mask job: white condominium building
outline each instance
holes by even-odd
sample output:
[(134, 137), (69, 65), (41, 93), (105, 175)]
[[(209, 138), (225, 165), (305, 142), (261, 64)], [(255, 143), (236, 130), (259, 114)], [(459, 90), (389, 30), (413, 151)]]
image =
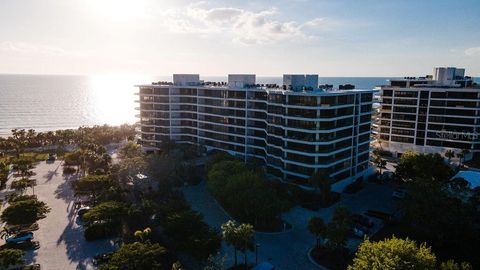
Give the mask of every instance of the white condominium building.
[(444, 68), (434, 68), (434, 75), (423, 77), (406, 77), (402, 79), (391, 80), (390, 85), (381, 86), (381, 113), (379, 125), (380, 142), (384, 148), (396, 154), (400, 154), (410, 150), (422, 153), (436, 153), (443, 154), (448, 150), (460, 151), (466, 148), (470, 153), (467, 157), (467, 160), (480, 152), (480, 142), (479, 138), (480, 126), (480, 87), (473, 82), (472, 78), (464, 75), (465, 70), (452, 67)]
[(333, 188), (338, 190), (355, 179), (365, 177), (369, 172), (368, 167), (370, 143), (372, 103), (373, 90), (339, 90), (323, 91), (318, 89), (318, 75), (284, 75), (284, 84), (280, 86), (273, 84), (261, 85), (256, 83), (256, 75), (238, 74), (228, 76), (228, 83), (213, 83), (200, 81), (199, 75), (185, 74), (174, 74), (173, 83), (161, 82), (148, 85), (139, 85), (141, 143), (146, 151), (158, 151), (162, 141), (167, 139), (182, 143), (190, 143), (205, 146), (208, 151), (215, 149), (225, 151), (246, 160), (255, 159), (266, 165), (268, 173), (286, 181), (302, 185), (308, 185), (308, 178), (318, 169), (329, 169), (335, 182)]

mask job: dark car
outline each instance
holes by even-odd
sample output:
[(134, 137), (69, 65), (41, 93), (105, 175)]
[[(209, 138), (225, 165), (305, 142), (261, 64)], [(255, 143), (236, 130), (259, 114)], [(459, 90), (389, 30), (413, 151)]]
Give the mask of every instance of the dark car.
[(33, 233), (31, 232), (23, 232), (14, 236), (6, 238), (6, 243), (11, 243), (15, 244), (27, 241), (31, 241), (33, 238)]
[(370, 228), (374, 226), (374, 225), (373, 221), (369, 218), (363, 215), (359, 214), (352, 214), (351, 218), (353, 222), (360, 225), (364, 227)]
[(77, 214), (79, 218), (82, 222), (83, 219), (83, 216), (89, 211), (90, 211), (91, 208), (87, 206), (86, 207), (82, 207), (78, 209)]
[(47, 161), (55, 161), (57, 156), (56, 155), (55, 153), (50, 153), (49, 152)]

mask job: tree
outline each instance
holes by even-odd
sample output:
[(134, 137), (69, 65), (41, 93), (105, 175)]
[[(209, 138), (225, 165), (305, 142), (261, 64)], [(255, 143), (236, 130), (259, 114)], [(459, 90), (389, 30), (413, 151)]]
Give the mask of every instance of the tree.
[[(201, 215), (191, 210), (182, 210), (184, 211), (175, 212), (168, 215), (162, 225), (166, 235), (174, 241), (179, 250), (183, 251), (198, 259), (202, 260), (207, 259), (209, 255), (217, 252), (221, 244), (221, 239), (217, 232), (211, 229), (207, 224), (203, 222)], [(195, 231), (191, 229), (195, 227)]]
[(406, 240), (393, 237), (392, 238), (377, 242), (372, 242), (367, 239), (360, 245), (353, 260), (353, 264), (348, 266), (348, 270), (367, 270), (371, 269), (394, 270), (432, 270), (436, 269), (436, 258), (429, 247), (424, 243), (419, 246), (413, 241), (407, 238)]
[(212, 255), (209, 256), (207, 260), (206, 265), (203, 269), (204, 270), (223, 270), (225, 269), (224, 264), (225, 266), (226, 256), (226, 255), (222, 257), (221, 258), (219, 254), (217, 254), (216, 257)]
[(218, 199), (222, 200), (229, 195), (223, 193), (227, 182), (227, 178), (233, 175), (241, 173), (247, 171), (243, 162), (235, 160), (225, 160), (211, 165), (211, 169), (208, 172), (208, 176), (207, 189), (212, 195)]
[(444, 155), (445, 155), (446, 159), (447, 158), (449, 164), (451, 161), (451, 159), (455, 157), (455, 155), (454, 151), (450, 150), (447, 150)]
[(453, 175), (453, 171), (444, 161), (443, 157), (439, 154), (421, 154), (413, 152), (405, 152), (401, 157), (399, 162), (396, 167), (395, 176), (405, 182), (417, 181), (420, 179), (428, 182), (433, 182), (444, 183), (448, 182)]
[(236, 229), (236, 233), (238, 241), (238, 245), (237, 247), (244, 255), (244, 261), (245, 269), (248, 269), (247, 258), (247, 252), (249, 251), (253, 251), (254, 249), (255, 235), (255, 231), (253, 230), (253, 226), (249, 224), (241, 223)]
[(465, 158), (470, 152), (470, 150), (466, 149), (462, 149), (461, 152), (456, 154), (459, 159), (459, 166), (460, 166), (464, 163), (465, 159)]
[(408, 226), (409, 235), (415, 235), (416, 239), (428, 242), (435, 248), (435, 251), (443, 257), (452, 258), (469, 261), (476, 266), (480, 263), (479, 258), (476, 253), (471, 251), (480, 249), (480, 233), (477, 228), (478, 224), (478, 204), (474, 202), (464, 201), (451, 195), (451, 190), (447, 188), (449, 183), (443, 183), (433, 182), (422, 179), (418, 179), (409, 186), (408, 195), (403, 202), (403, 206), (405, 210), (405, 217), (404, 221)]
[(1, 268), (6, 269), (7, 269), (11, 266), (12, 266), (25, 263), (24, 262), (22, 258), (24, 254), (25, 253), (21, 250), (17, 249), (7, 249), (9, 248), (0, 250), (0, 264)]
[(238, 240), (236, 232), (237, 226), (238, 226), (236, 222), (232, 220), (229, 220), (221, 226), (223, 240), (229, 245), (231, 245), (234, 249), (234, 263), (236, 267), (238, 263), (237, 258), (237, 252)]
[(327, 204), (331, 196), (331, 187), (332, 179), (331, 177), (328, 169), (320, 169), (311, 176), (309, 180), (310, 185), (312, 185), (316, 190), (320, 192), (322, 205), (323, 205)]
[(143, 242), (144, 242), (151, 233), (153, 231), (148, 227), (143, 230), (139, 230), (135, 231), (134, 235), (135, 237), (140, 239), (142, 243)]
[(12, 129), (11, 131), (12, 135), (9, 139), (16, 153), (16, 157), (19, 158), (21, 153), (23, 152), (25, 147), (27, 143), (26, 131), (23, 129), (17, 130), (19, 129)]
[(140, 157), (142, 155), (142, 151), (140, 145), (134, 142), (130, 141), (123, 145), (122, 145), (118, 151), (118, 154), (119, 158), (123, 159)]
[(372, 161), (376, 166), (379, 170), (380, 176), (382, 173), (382, 169), (386, 167), (387, 163), (388, 162), (379, 155), (375, 155)]
[(122, 217), (126, 214), (126, 208), (124, 203), (113, 201), (108, 201), (99, 204), (94, 207), (84, 214), (83, 219), (88, 222), (99, 221), (105, 221), (109, 223), (116, 223), (120, 222)]
[(122, 245), (121, 248), (113, 253), (109, 262), (99, 267), (98, 270), (111, 270), (115, 269), (120, 270), (136, 270), (140, 269), (157, 270), (161, 270), (162, 263), (165, 259), (166, 249), (158, 244), (157, 243), (153, 244), (148, 241), (144, 243), (138, 242)]
[(18, 180), (14, 180), (11, 184), (11, 188), (16, 190), (22, 193), (29, 187), (32, 187), (32, 190), (36, 182), (35, 180), (26, 178), (22, 178)]
[(95, 205), (98, 197), (106, 193), (114, 184), (109, 175), (89, 175), (81, 178), (80, 180), (73, 182), (73, 189), (76, 196), (83, 196), (87, 195), (92, 197), (93, 204)]
[(320, 245), (321, 239), (325, 239), (327, 231), (327, 227), (325, 223), (321, 217), (313, 217), (309, 220), (308, 227), (309, 231), (316, 236), (316, 247), (318, 248)]
[(340, 250), (345, 248), (346, 242), (348, 238), (351, 228), (351, 224), (352, 224), (350, 216), (350, 211), (345, 207), (337, 207), (334, 211), (331, 222), (327, 226), (326, 232), (326, 236), (328, 240), (326, 246), (332, 250)]
[(440, 270), (473, 270), (473, 268), (470, 263), (466, 262), (458, 263), (453, 260), (449, 260), (445, 262), (442, 262), (440, 266)]
[(235, 253), (235, 267), (237, 264), (237, 250), (240, 250), (244, 255), (244, 260), (245, 268), (247, 268), (247, 251), (253, 251), (254, 247), (255, 236), (255, 232), (252, 225), (243, 223), (238, 225), (235, 221), (229, 220), (221, 226), (222, 230), (222, 236), (226, 243), (234, 247)]
[(12, 202), (3, 212), (1, 215), (2, 220), (10, 225), (16, 225), (33, 224), (38, 220), (44, 218), (46, 214), (50, 212), (50, 208), (43, 202), (33, 199), (29, 200), (25, 200)]

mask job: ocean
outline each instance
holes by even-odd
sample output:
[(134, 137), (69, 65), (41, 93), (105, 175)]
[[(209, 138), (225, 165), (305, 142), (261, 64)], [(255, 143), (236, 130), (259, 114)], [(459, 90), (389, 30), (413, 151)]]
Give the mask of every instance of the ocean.
[[(116, 75), (92, 76), (42, 75), (20, 75), (0, 74), (0, 136), (10, 135), (11, 129), (15, 128), (34, 129), (38, 131), (46, 131), (59, 129), (74, 128), (81, 126), (104, 125), (102, 124), (117, 125), (125, 123), (135, 124), (138, 104), (134, 102), (138, 98), (134, 94), (137, 90), (133, 85), (138, 84), (147, 84), (153, 81), (172, 81), (171, 76), (132, 76)], [(332, 84), (336, 86), (349, 83), (360, 89), (370, 89), (378, 85), (386, 84), (389, 78), (383, 77), (320, 77), (319, 84)], [(282, 83), (282, 77), (257, 77), (257, 83)], [(227, 77), (211, 76), (200, 77), (206, 81), (226, 81)]]

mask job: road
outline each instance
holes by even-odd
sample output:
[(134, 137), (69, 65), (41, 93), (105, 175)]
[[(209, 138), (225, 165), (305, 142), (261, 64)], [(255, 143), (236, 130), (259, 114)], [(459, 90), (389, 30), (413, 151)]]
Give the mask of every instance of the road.
[[(88, 242), (84, 239), (83, 232), (83, 227), (76, 223), (76, 214), (73, 208), (74, 202), (73, 192), (71, 188), (71, 182), (77, 179), (77, 175), (67, 176), (62, 175), (62, 170), (61, 161), (56, 161), (52, 163), (41, 162), (34, 169), (37, 184), (34, 191), (40, 201), (44, 201), (52, 209), (46, 218), (39, 221), (39, 230), (34, 232), (34, 236), (35, 240), (40, 242), (40, 247), (38, 250), (26, 252), (26, 263), (37, 263), (41, 264), (42, 269), (53, 270), (79, 270), (94, 269), (92, 263), (92, 257), (97, 254), (115, 250), (112, 241), (104, 240)], [(33, 190), (29, 188), (26, 193), (31, 194)]]

